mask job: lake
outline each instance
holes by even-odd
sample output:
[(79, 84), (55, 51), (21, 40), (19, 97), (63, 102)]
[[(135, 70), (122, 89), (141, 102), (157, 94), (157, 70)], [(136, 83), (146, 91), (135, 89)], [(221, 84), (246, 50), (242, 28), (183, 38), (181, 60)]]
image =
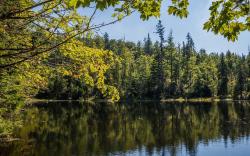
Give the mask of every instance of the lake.
[(27, 107), (21, 114), (24, 123), (22, 128), (16, 130), (14, 135), (18, 140), (7, 143), (0, 144), (0, 155), (9, 156), (23, 156), (27, 155), (46, 156), (109, 156), (119, 155), (126, 156), (158, 156), (156, 155), (165, 156), (217, 156), (250, 156), (250, 102), (240, 102), (194, 103), (173, 103), (145, 102), (113, 104), (103, 103), (60, 102), (38, 103), (32, 106)]

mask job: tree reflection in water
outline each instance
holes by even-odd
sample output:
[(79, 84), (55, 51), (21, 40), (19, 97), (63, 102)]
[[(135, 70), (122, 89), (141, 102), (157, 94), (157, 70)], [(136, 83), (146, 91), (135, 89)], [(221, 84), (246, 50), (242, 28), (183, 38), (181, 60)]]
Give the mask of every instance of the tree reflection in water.
[(22, 117), (24, 121), (24, 126), (20, 129), (16, 130), (15, 135), (22, 139), (7, 145), (0, 145), (0, 155), (36, 155), (40, 156), (51, 155), (108, 155), (137, 154), (143, 153), (149, 155), (170, 155), (174, 156), (181, 152), (185, 151), (187, 155), (196, 155), (199, 144), (211, 144), (219, 140), (223, 140), (226, 146), (227, 142), (236, 143), (241, 139), (250, 137), (250, 102), (206, 103), (191, 103), (187, 104), (181, 103), (147, 103), (121, 104), (115, 105), (103, 103), (90, 104), (73, 102), (69, 103), (53, 103), (45, 104), (41, 103), (25, 110)]

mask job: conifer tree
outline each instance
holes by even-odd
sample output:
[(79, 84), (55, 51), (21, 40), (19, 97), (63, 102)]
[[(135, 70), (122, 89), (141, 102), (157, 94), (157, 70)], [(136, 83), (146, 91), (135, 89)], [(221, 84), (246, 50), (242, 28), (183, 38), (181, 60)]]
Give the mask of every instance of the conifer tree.
[(243, 94), (245, 83), (245, 76), (243, 72), (242, 65), (239, 64), (238, 67), (237, 79), (236, 84), (234, 90), (234, 98), (240, 98), (240, 100), (243, 96)]
[(107, 32), (104, 34), (104, 49), (106, 50), (110, 50), (109, 36)]
[(149, 32), (148, 35), (146, 39), (144, 39), (144, 50), (145, 54), (152, 55), (152, 43)]
[(192, 38), (189, 32), (186, 37), (186, 43), (183, 42), (183, 46), (182, 49), (183, 53), (182, 56), (183, 56), (182, 60), (182, 64), (183, 72), (181, 80), (182, 82), (181, 86), (182, 86), (181, 90), (183, 91), (185, 96), (187, 96), (187, 95), (191, 88), (190, 88), (192, 84), (192, 68), (194, 68), (194, 63), (195, 65), (194, 58), (192, 58), (196, 56), (192, 55), (195, 53), (194, 48), (194, 43)]
[(176, 54), (176, 50), (175, 45), (173, 41), (173, 34), (172, 29), (169, 34), (167, 39), (166, 56), (167, 63), (169, 67), (170, 73), (170, 84), (168, 86), (168, 96), (172, 96), (176, 94), (177, 84), (176, 75), (177, 77), (179, 71), (178, 67), (179, 68), (178, 64), (176, 64), (176, 60), (175, 56)]
[(226, 64), (224, 55), (223, 52), (220, 56), (220, 59), (218, 67), (219, 73), (219, 78), (218, 91), (218, 95), (221, 96), (226, 96), (228, 92), (228, 73), (227, 64)]
[(158, 47), (154, 48), (156, 49), (155, 53), (156, 52), (153, 63), (152, 68), (151, 82), (152, 80), (153, 82), (153, 90), (156, 97), (159, 98), (163, 96), (164, 94), (164, 87), (165, 83), (164, 70), (163, 60), (164, 56), (163, 45), (165, 41), (164, 38), (164, 29), (165, 29), (162, 24), (161, 21), (159, 21), (156, 27), (156, 32), (158, 35), (160, 39), (159, 45), (159, 49), (157, 44), (155, 45)]
[(248, 49), (247, 62), (247, 66), (246, 64), (247, 70), (246, 68), (247, 72), (247, 95), (248, 97), (246, 98), (250, 99), (250, 48)]
[(136, 46), (136, 50), (135, 57), (136, 59), (140, 57), (143, 53), (143, 51), (142, 46), (140, 41), (138, 41)]
[(174, 62), (173, 58), (173, 54), (175, 50), (175, 46), (173, 40), (172, 30), (171, 30), (168, 37), (167, 42), (167, 51), (169, 55), (170, 69), (170, 78), (172, 84), (173, 81), (173, 60)]

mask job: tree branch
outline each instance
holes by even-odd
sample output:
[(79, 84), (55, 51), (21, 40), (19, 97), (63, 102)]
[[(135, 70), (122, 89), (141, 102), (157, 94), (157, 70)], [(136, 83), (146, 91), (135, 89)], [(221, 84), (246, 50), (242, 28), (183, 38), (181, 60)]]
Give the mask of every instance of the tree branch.
[(31, 9), (33, 9), (37, 7), (53, 1), (54, 0), (46, 0), (46, 1), (38, 3), (32, 6), (25, 8), (21, 10), (16, 11), (7, 13), (6, 14), (2, 14), (0, 17), (1, 20), (9, 19), (13, 19), (15, 17), (12, 17), (13, 15), (21, 13), (27, 11)]
[[(7, 68), (26, 61), (31, 59), (36, 56), (43, 53), (48, 52), (56, 48), (57, 48), (66, 43), (77, 36), (81, 34), (83, 34), (88, 31), (101, 28), (102, 27), (104, 27), (115, 23), (119, 21), (120, 21), (128, 16), (128, 15), (125, 16), (120, 19), (117, 19), (108, 23), (103, 23), (98, 25), (94, 25), (94, 26), (90, 28), (86, 28), (86, 29), (69, 37), (63, 41), (45, 50), (38, 52), (23, 59), (15, 62), (3, 65), (0, 65), (0, 69), (3, 68), (1, 69)], [(95, 13), (95, 10), (94, 13), (92, 15), (96, 14)], [(132, 14), (134, 11), (131, 12), (131, 13)]]

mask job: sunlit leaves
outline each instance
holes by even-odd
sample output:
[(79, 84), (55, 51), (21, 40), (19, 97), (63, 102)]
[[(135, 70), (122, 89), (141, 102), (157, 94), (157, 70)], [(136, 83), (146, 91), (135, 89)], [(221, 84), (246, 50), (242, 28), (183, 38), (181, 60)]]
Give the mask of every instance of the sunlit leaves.
[(69, 2), (69, 6), (76, 8), (78, 1), (79, 0), (70, 0)]
[(239, 2), (232, 0), (225, 0), (227, 1), (220, 0), (216, 0), (218, 1), (214, 1), (209, 9), (210, 11), (210, 17), (203, 27), (205, 30), (214, 32), (216, 34), (220, 34), (222, 35), (230, 41), (234, 41), (238, 39), (240, 32), (247, 30), (249, 30), (249, 17), (250, 7), (249, 2), (245, 1), (239, 1)]
[[(47, 88), (49, 78), (58, 73), (65, 76), (69, 76), (75, 79), (79, 80), (89, 88), (95, 88), (99, 90), (106, 98), (111, 99), (115, 101), (119, 100), (119, 94), (116, 88), (110, 85), (106, 84), (105, 80), (106, 80), (105, 74), (115, 62), (117, 58), (111, 51), (105, 51), (98, 49), (89, 48), (85, 46), (81, 41), (76, 40), (72, 40), (63, 46), (57, 51), (63, 59), (58, 62), (53, 62), (53, 64), (48, 60), (52, 56), (46, 53), (45, 54), (30, 61), (24, 62), (18, 66), (18, 69), (14, 70), (10, 73), (7, 71), (2, 72), (0, 81), (1, 85), (0, 94), (1, 98), (11, 100), (13, 97), (22, 98), (32, 97), (37, 94), (39, 90)], [(58, 60), (59, 58), (54, 59), (54, 61)]]
[(6, 100), (8, 101), (12, 101), (13, 99), (17, 99), (28, 98), (33, 96), (37, 93), (40, 88), (45, 88), (47, 85), (47, 76), (51, 74), (47, 66), (41, 64), (36, 60), (37, 61), (32, 61), (26, 62), (22, 64), (17, 68), (12, 70), (10, 74), (8, 71), (1, 71), (0, 79), (1, 89), (0, 87), (0, 92), (1, 98)]
[[(245, 0), (241, 1), (229, 0), (217, 0), (213, 1), (211, 7), (209, 8), (210, 12), (210, 17), (208, 21), (204, 25), (204, 30), (215, 32), (213, 33), (222, 35), (226, 38), (231, 41), (236, 41), (241, 31), (249, 30), (249, 32), (250, 28), (249, 16), (250, 8), (249, 1)], [(106, 9), (113, 6), (115, 11), (112, 16), (118, 19), (122, 19), (126, 15), (130, 15), (133, 9), (134, 10), (138, 11), (142, 20), (147, 20), (151, 17), (160, 17), (160, 11), (162, 3), (162, 0), (146, 0), (148, 1), (140, 0), (131, 1), (109, 0), (100, 1), (92, 0), (69, 0), (69, 6), (74, 7), (86, 7), (91, 5), (89, 4), (96, 4), (96, 8), (102, 10)], [(189, 13), (188, 8), (189, 4), (189, 0), (172, 0), (168, 8), (168, 14), (176, 16), (182, 18), (186, 18)]]
[(105, 74), (114, 64), (115, 63), (117, 58), (116, 57), (113, 53), (109, 51), (105, 51), (98, 49), (91, 48), (84, 46), (82, 42), (75, 40), (74, 40), (69, 43), (66, 44), (60, 48), (60, 52), (66, 57), (70, 59), (70, 61), (64, 63), (64, 66), (60, 67), (60, 69), (63, 73), (67, 73), (67, 75), (74, 77), (83, 81), (87, 86), (91, 87), (96, 88), (105, 96), (115, 101), (119, 100), (119, 94), (116, 88), (105, 83), (105, 78), (106, 80)]
[(103, 0), (101, 1), (97, 0), (99, 1), (93, 0), (65, 0), (67, 4), (71, 7), (75, 7), (74, 8), (82, 6), (82, 7), (86, 7), (90, 6), (91, 3), (96, 3), (96, 7), (101, 10), (108, 9), (106, 8), (110, 6), (114, 6), (120, 3), (118, 2), (120, 1), (114, 0)]
[(180, 0), (182, 1), (176, 0), (172, 0), (172, 4), (174, 5), (169, 6), (168, 11), (169, 14), (177, 16), (181, 18), (185, 18), (188, 16), (188, 12), (189, 14), (187, 7), (188, 9), (189, 4), (188, 0)]

